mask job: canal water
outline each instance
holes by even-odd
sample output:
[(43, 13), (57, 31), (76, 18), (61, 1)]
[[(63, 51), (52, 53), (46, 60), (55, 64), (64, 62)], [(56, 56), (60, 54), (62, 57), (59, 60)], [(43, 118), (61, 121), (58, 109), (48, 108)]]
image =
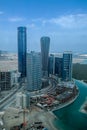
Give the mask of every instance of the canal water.
[(54, 114), (59, 118), (54, 120), (54, 124), (58, 129), (59, 130), (87, 130), (87, 114), (85, 114), (80, 111), (81, 109), (81, 107), (84, 103), (87, 97), (87, 84), (83, 82), (79, 81), (76, 80), (76, 85), (78, 86), (80, 93), (78, 97), (75, 102), (66, 107), (59, 110), (54, 111)]

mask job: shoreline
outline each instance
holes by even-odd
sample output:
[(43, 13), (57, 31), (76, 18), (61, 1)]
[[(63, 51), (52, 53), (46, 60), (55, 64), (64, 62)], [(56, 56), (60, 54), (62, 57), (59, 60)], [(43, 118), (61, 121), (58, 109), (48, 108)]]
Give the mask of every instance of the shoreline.
[[(86, 130), (87, 128), (87, 123), (86, 118), (87, 120), (87, 114), (82, 113), (79, 111), (85, 100), (86, 98), (87, 100), (87, 83), (86, 85), (80, 81), (76, 81), (76, 85), (78, 86), (80, 94), (79, 95), (79, 96), (75, 102), (76, 103), (73, 103), (70, 107), (66, 107), (66, 109), (62, 109), (62, 110), (57, 112), (56, 110), (55, 114), (58, 116), (59, 114), (60, 118), (60, 121), (55, 121), (55, 126), (58, 126), (56, 127), (66, 130), (70, 129), (69, 130), (73, 129), (71, 130), (76, 130), (82, 128), (84, 130)], [(67, 116), (66, 114), (67, 111)], [(68, 122), (63, 122), (66, 121)], [(72, 115), (72, 119), (71, 117)]]
[(72, 99), (66, 103), (62, 104), (56, 108), (55, 107), (52, 111), (51, 109), (52, 113), (54, 111), (56, 111), (63, 108), (68, 106), (72, 104), (78, 97), (80, 92), (78, 92), (78, 94)]
[(85, 107), (87, 107), (87, 96), (86, 99), (82, 105), (80, 109), (80, 112), (86, 114), (87, 114), (87, 110), (85, 110)]

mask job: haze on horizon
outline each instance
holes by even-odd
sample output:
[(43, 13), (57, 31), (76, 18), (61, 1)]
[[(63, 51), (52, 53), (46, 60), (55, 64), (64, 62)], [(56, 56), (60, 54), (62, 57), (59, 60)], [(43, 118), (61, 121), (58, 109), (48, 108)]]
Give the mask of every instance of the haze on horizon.
[(50, 52), (56, 52), (68, 51), (68, 50), (76, 52), (82, 52), (82, 53), (87, 51), (86, 47), (87, 43), (87, 1), (85, 0), (6, 0), (0, 0), (0, 50), (3, 50), (17, 52), (17, 27), (20, 26), (26, 26), (27, 28), (27, 45), (28, 50), (40, 51), (40, 40), (41, 36), (49, 36), (51, 39), (50, 48)]

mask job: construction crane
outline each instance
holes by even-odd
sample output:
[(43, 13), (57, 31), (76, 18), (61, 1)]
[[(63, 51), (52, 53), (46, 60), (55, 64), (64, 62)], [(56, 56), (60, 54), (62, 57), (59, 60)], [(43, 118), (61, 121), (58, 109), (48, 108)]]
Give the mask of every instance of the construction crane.
[(27, 125), (26, 118), (26, 112), (29, 112), (29, 110), (25, 109), (23, 109), (23, 124), (24, 130), (25, 130), (25, 126)]
[(21, 127), (23, 127), (24, 129), (25, 130), (25, 127), (27, 125), (26, 118), (26, 113), (30, 112), (29, 111), (29, 110), (24, 108), (24, 109), (19, 112), (19, 113), (23, 112), (23, 124), (22, 122)]

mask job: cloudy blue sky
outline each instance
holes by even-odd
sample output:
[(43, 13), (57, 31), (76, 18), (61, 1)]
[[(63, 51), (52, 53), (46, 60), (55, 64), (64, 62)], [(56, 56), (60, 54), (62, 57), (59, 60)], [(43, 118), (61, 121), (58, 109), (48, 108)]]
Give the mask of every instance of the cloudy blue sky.
[(49, 36), (51, 39), (50, 48), (50, 52), (61, 52), (66, 50), (68, 51), (69, 50), (75, 52), (87, 52), (87, 0), (0, 0), (0, 50), (5, 50), (17, 52), (17, 27), (20, 26), (26, 26), (27, 28), (27, 44), (28, 50), (40, 51), (40, 40), (41, 36)]

